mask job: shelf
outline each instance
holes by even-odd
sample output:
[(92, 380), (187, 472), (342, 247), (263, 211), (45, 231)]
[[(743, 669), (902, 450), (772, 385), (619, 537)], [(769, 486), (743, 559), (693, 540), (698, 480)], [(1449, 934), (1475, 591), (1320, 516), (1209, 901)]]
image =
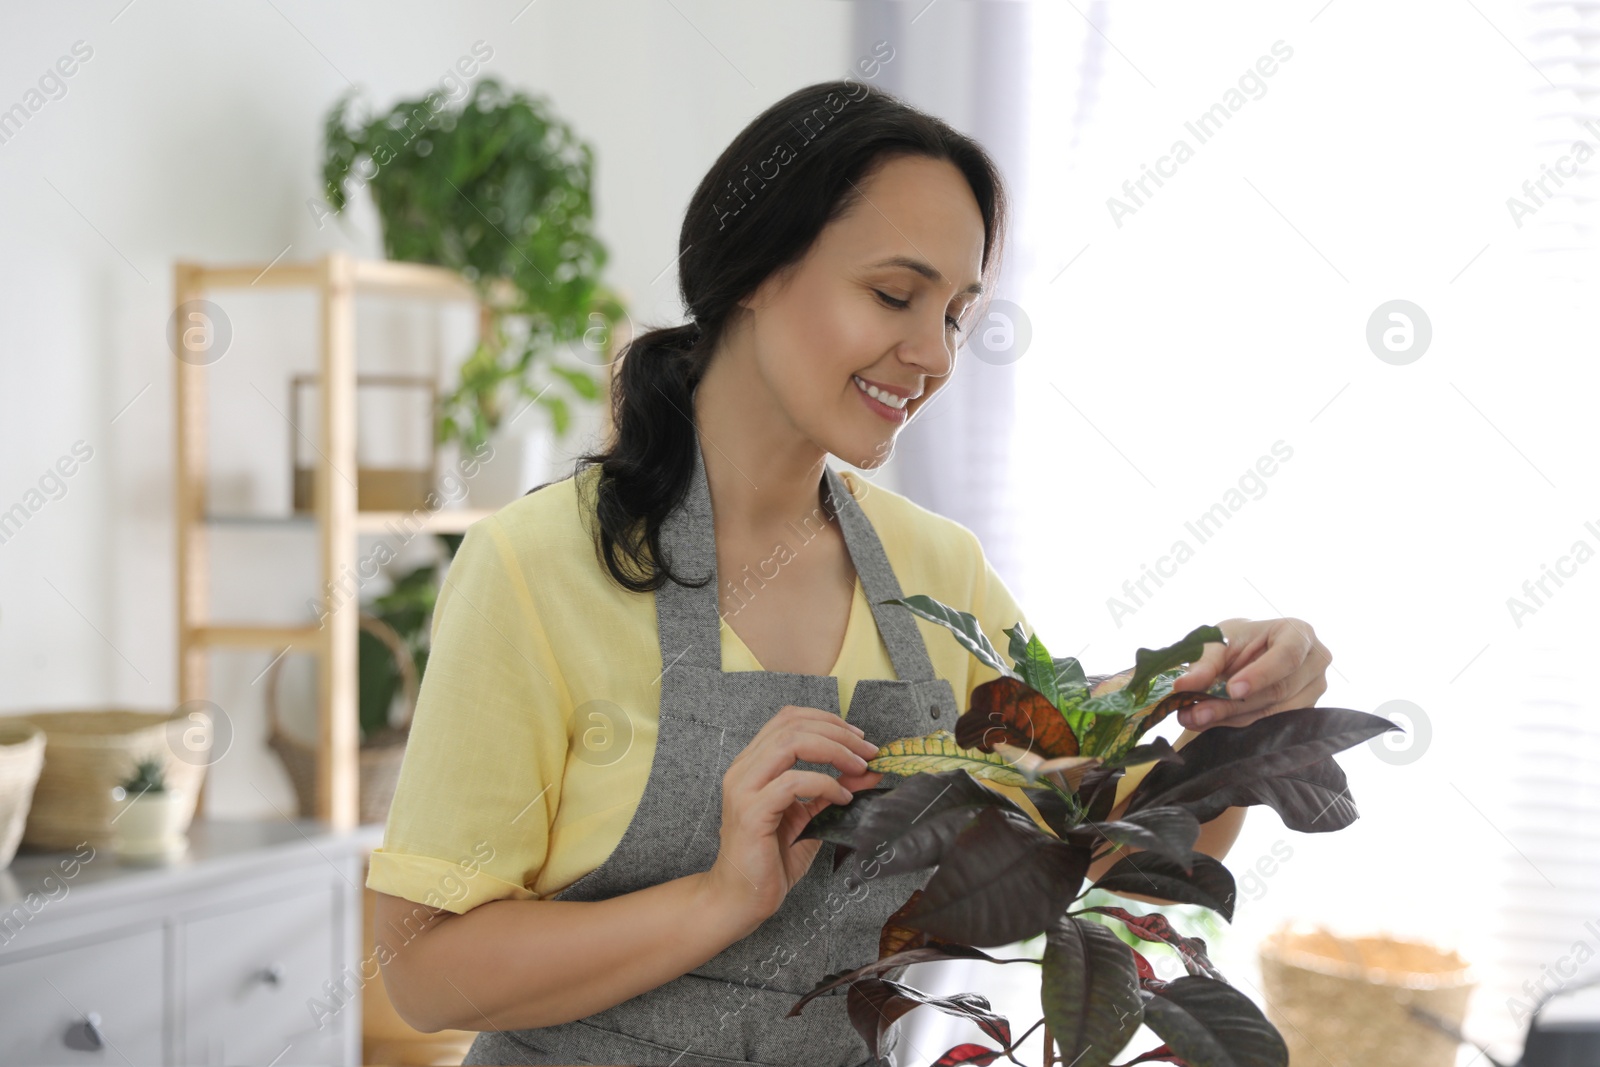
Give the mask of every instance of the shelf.
[[(478, 302), (479, 294), (464, 278), (449, 269), (424, 264), (379, 260), (351, 260), (351, 278), (358, 292), (382, 295), (398, 295)], [(287, 262), (267, 265), (193, 266), (194, 278), (199, 287), (219, 289), (317, 287), (323, 282), (324, 272), (320, 264)]]
[(463, 533), (474, 523), (493, 514), (494, 510), (486, 509), (440, 510), (420, 517), (414, 512), (357, 512), (354, 528), (360, 533), (387, 533), (391, 525), (405, 529), (409, 523), (417, 526), (417, 532), (440, 533)]
[(321, 638), (321, 627), (314, 625), (231, 625), (205, 624), (190, 628), (190, 639), (200, 646), (235, 648), (278, 648), (284, 646), (303, 648), (316, 648)]
[(291, 530), (315, 535), (319, 589), (358, 571), (361, 537), (406, 541), (426, 533), (461, 533), (491, 511), (427, 509), (359, 512), (360, 486), (332, 472), (358, 469), (356, 432), (358, 375), (356, 356), (357, 297), (367, 295), (468, 303), (477, 310), (481, 332), (485, 319), (477, 287), (449, 269), (424, 264), (360, 259), (333, 251), (311, 262), (280, 261), (211, 265), (182, 260), (174, 266), (174, 307), (181, 311), (192, 301), (222, 298), (240, 290), (304, 290), (316, 297), (317, 377), (321, 383), (315, 424), (321, 438), (316, 469), (317, 511), (309, 515), (283, 511), (207, 515), (209, 412), (209, 363), (180, 360), (175, 371), (178, 674), (180, 702), (206, 698), (211, 690), (210, 653), (215, 649), (257, 649), (280, 655), (285, 646), (315, 653), (322, 662), (318, 677), (315, 789), (316, 817), (335, 827), (355, 826), (359, 815), (359, 612), (334, 611), (315, 623), (258, 624), (236, 619), (221, 624), (211, 617), (211, 541), (226, 539), (221, 530)]
[[(418, 516), (417, 512), (391, 511), (357, 512), (355, 518), (356, 533), (373, 535), (391, 533), (391, 526), (414, 533), (463, 533), (475, 522), (494, 513), (492, 509), (447, 509)], [(308, 514), (223, 514), (206, 516), (203, 521), (213, 526), (253, 527), (310, 530), (316, 529), (315, 515)]]

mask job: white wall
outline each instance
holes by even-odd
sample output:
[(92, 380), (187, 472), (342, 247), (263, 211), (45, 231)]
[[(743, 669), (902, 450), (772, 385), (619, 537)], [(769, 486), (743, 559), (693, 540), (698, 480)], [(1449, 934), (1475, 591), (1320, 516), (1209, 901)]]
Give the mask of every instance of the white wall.
[[(0, 550), (0, 712), (78, 706), (170, 707), (175, 700), (172, 357), (165, 340), (175, 259), (226, 262), (309, 260), (331, 249), (381, 255), (375, 214), (363, 194), (349, 220), (318, 225), (306, 201), (321, 194), (320, 143), (323, 114), (352, 81), (366, 88), (375, 110), (424, 93), (479, 40), (493, 50), (481, 72), (543, 95), (596, 148), (598, 228), (612, 255), (607, 278), (627, 294), (636, 320), (652, 324), (680, 321), (672, 264), (684, 205), (707, 166), (748, 119), (796, 86), (847, 73), (845, 4), (591, 3), (321, 4), (288, 0), (246, 5), (117, 0), (92, 5), (12, 7), (0, 43), (0, 108), (43, 103), (0, 148), (0, 511), (19, 501), (80, 440), (93, 454)], [(251, 294), (229, 299), (236, 344), (217, 366), (213, 491), (263, 508), (281, 506), (287, 492), (288, 427), (268, 403), (286, 407), (289, 372), (314, 368), (316, 305), (308, 296)], [(308, 529), (259, 526), (215, 534), (217, 615), (294, 620), (314, 592), (315, 542)], [(259, 675), (272, 653), (220, 653), (212, 659), (217, 695), (237, 734), (236, 750), (213, 769), (211, 803), (216, 814), (267, 814), (293, 804), (286, 778), (264, 746)], [(460, 356), (471, 319), (374, 302), (362, 307), (358, 329), (363, 367), (426, 368), (437, 355)], [(55, 100), (26, 96), (75, 44), (86, 54)], [(596, 411), (564, 445), (568, 455), (590, 445)]]

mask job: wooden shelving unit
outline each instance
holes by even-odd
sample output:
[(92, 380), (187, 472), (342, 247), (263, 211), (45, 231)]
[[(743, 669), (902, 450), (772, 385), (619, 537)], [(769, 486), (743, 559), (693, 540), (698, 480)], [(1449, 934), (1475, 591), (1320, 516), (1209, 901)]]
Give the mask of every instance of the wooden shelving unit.
[(359, 294), (404, 295), (428, 300), (480, 302), (476, 291), (454, 271), (419, 264), (356, 259), (338, 252), (312, 262), (210, 266), (184, 261), (175, 265), (174, 307), (225, 289), (312, 288), (321, 295), (320, 424), (322, 450), (318, 459), (314, 510), (309, 517), (269, 518), (210, 516), (207, 509), (208, 431), (207, 366), (178, 360), (176, 376), (176, 489), (179, 694), (182, 702), (209, 697), (209, 651), (218, 648), (310, 651), (320, 657), (316, 817), (341, 830), (356, 826), (358, 814), (358, 607), (352, 598), (328, 615), (323, 625), (280, 626), (213, 620), (209, 607), (209, 538), (212, 525), (243, 522), (314, 523), (320, 545), (320, 590), (337, 576), (356, 570), (359, 534), (383, 532), (389, 522), (419, 523), (424, 532), (460, 533), (488, 511), (442, 510), (424, 514), (358, 511), (355, 484), (333, 472), (357, 470), (355, 300)]

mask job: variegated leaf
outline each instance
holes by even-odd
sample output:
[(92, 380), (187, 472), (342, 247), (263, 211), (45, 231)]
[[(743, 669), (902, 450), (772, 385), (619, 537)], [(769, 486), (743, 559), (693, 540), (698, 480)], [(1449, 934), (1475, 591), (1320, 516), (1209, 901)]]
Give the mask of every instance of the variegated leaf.
[(938, 730), (928, 735), (900, 739), (882, 747), (868, 763), (869, 770), (908, 776), (921, 773), (934, 773), (957, 769), (965, 770), (975, 778), (1021, 787), (1029, 786), (1030, 780), (1014, 767), (1003, 755), (960, 747), (956, 742), (954, 734), (947, 730)]

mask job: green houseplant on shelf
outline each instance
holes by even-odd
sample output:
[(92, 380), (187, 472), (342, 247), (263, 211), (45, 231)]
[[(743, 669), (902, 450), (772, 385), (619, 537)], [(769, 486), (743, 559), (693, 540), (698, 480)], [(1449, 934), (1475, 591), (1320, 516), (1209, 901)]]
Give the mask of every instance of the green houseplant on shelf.
[[(533, 401), (547, 410), (556, 437), (564, 436), (571, 418), (568, 400), (598, 402), (604, 386), (590, 367), (603, 363), (611, 330), (626, 316), (619, 298), (599, 280), (608, 252), (593, 232), (592, 182), (593, 149), (553, 113), (547, 100), (506, 89), (494, 77), (484, 77), (458, 107), (448, 107), (437, 92), (397, 103), (385, 115), (357, 117), (354, 90), (339, 99), (325, 118), (323, 176), (330, 205), (338, 213), (347, 206), (347, 186), (369, 187), (382, 224), (385, 252), (391, 259), (433, 264), (459, 271), (479, 291), (481, 313), (478, 346), (462, 364), (458, 385), (441, 400), (438, 441), (456, 440), (475, 453), (505, 420)], [(578, 364), (560, 362), (557, 349), (576, 341), (590, 353)]]
[[(993, 1044), (965, 1043), (942, 1054), (936, 1065), (988, 1065), (1014, 1053), (1035, 1028), (1044, 1027), (1045, 1064), (1108, 1067), (1145, 1025), (1164, 1042), (1121, 1063), (1174, 1062), (1192, 1067), (1285, 1067), (1289, 1058), (1282, 1036), (1255, 1004), (1226, 981), (1208, 957), (1205, 939), (1182, 933), (1161, 913), (1138, 914), (1104, 901), (1107, 894), (1138, 894), (1207, 909), (1231, 922), (1236, 894), (1234, 878), (1220, 861), (1194, 850), (1201, 826), (1233, 806), (1268, 805), (1290, 829), (1308, 833), (1341, 830), (1358, 817), (1334, 754), (1399, 726), (1377, 715), (1346, 709), (1309, 707), (1277, 712), (1242, 727), (1213, 726), (1176, 751), (1165, 738), (1142, 739), (1168, 716), (1211, 697), (1226, 699), (1225, 678), (1204, 691), (1173, 691), (1173, 684), (1210, 642), (1226, 642), (1218, 626), (1200, 626), (1168, 648), (1137, 650), (1135, 667), (1115, 676), (1087, 677), (1076, 658), (1053, 658), (1036, 635), (1008, 627), (1008, 663), (972, 616), (924, 595), (890, 600), (943, 627), (999, 677), (977, 688), (954, 729), (892, 741), (869, 762), (869, 769), (904, 776), (895, 786), (861, 790), (849, 804), (822, 808), (799, 835), (834, 843), (835, 868), (854, 854), (877, 856), (875, 875), (935, 869), (882, 928), (878, 959), (823, 978), (790, 1009), (795, 1016), (812, 998), (847, 987), (849, 1016), (874, 1056), (892, 1023), (922, 1005), (971, 1020)], [(1019, 1037), (978, 993), (933, 997), (889, 977), (911, 963), (958, 959), (1040, 966), (1043, 1017)], [(1013, 800), (980, 784), (980, 779), (1023, 788), (1049, 828), (1047, 833)], [(1117, 782), (1129, 767), (1155, 764), (1112, 819)], [(983, 951), (1042, 936), (1043, 958), (997, 958)], [(1172, 954), (1187, 973), (1168, 982), (1159, 978), (1148, 955)], [(1092, 885), (1084, 885), (1092, 862), (1122, 854)]]
[[(441, 548), (439, 558), (392, 576), (389, 591), (362, 602), (359, 617), (358, 661), (358, 812), (361, 823), (376, 823), (385, 820), (396, 785), (423, 672), (428, 661), (430, 629), (439, 589), (439, 576), (461, 544), (464, 534), (434, 534)], [(267, 745), (277, 753), (294, 790), (300, 815), (308, 818), (315, 810), (315, 746), (285, 730), (279, 706), (280, 678), (285, 657), (277, 657), (264, 672), (264, 698), (268, 722)], [(398, 696), (404, 711), (397, 719), (393, 713)]]

